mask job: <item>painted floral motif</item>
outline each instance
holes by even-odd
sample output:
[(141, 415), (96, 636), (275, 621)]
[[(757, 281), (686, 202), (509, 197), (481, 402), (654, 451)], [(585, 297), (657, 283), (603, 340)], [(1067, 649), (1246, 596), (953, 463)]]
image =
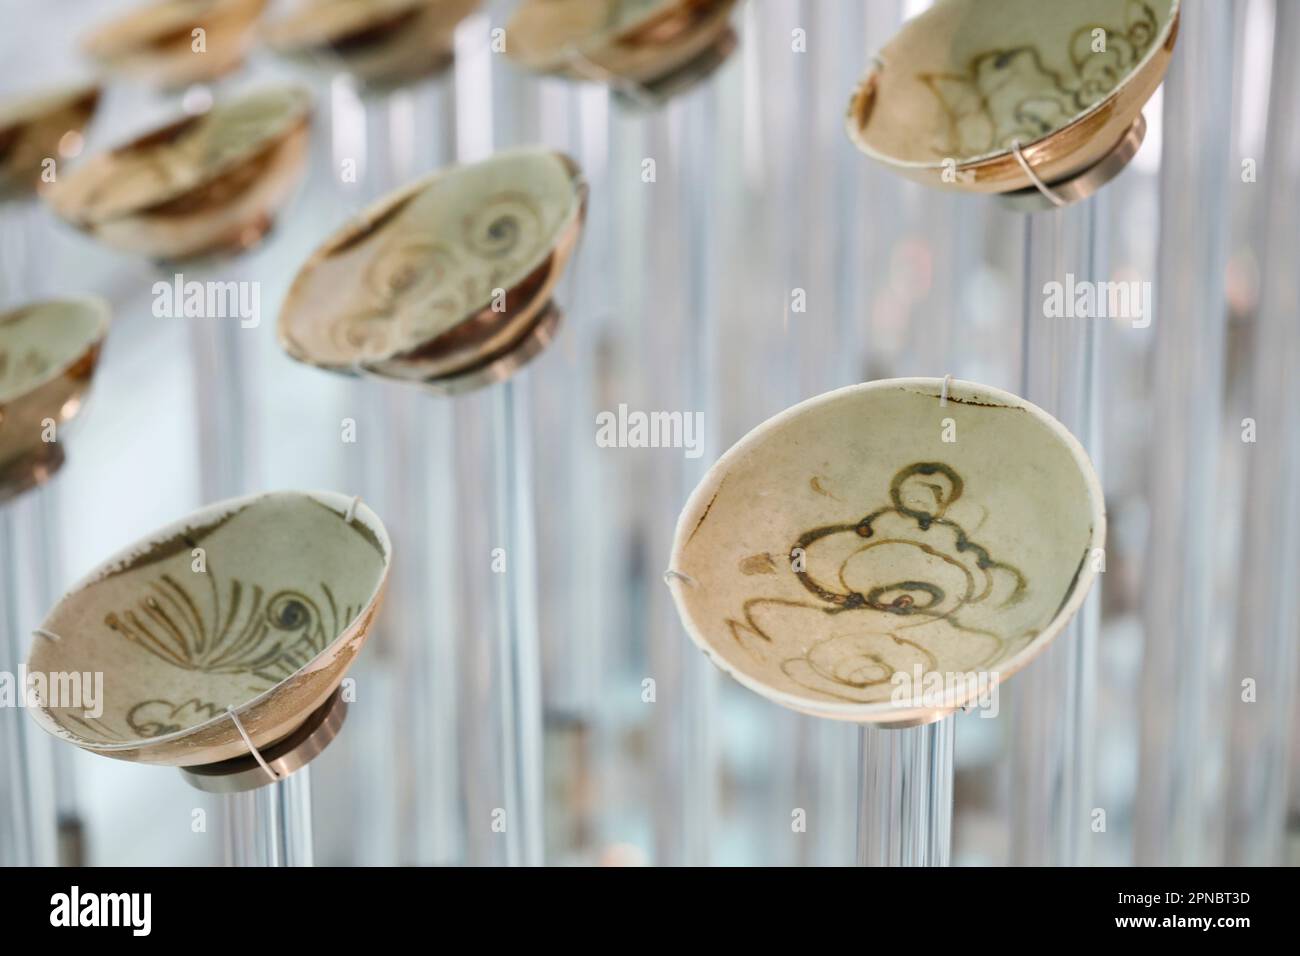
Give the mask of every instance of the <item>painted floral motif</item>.
[[(989, 50), (973, 57), (966, 73), (927, 73), (919, 76), (939, 100), (949, 120), (947, 135), (932, 146), (937, 156), (970, 157), (1012, 147), (1013, 142), (1029, 143), (1063, 126), (1080, 113), (1106, 97), (1145, 55), (1157, 35), (1159, 24), (1152, 8), (1139, 0), (1130, 0), (1126, 8), (1126, 21), (1121, 29), (1093, 23), (1079, 28), (1071, 37), (1068, 54), (1071, 69), (1061, 73), (1045, 67), (1043, 51), (1034, 46)], [(1095, 49), (1098, 30), (1105, 31), (1105, 50)]]
[[(894, 673), (923, 672), (963, 673), (988, 667), (1031, 640), (1033, 631), (1007, 633), (1004, 610), (1022, 602), (1029, 586), (1019, 569), (996, 559), (945, 513), (963, 493), (964, 481), (954, 469), (940, 462), (911, 464), (897, 472), (890, 485), (891, 504), (873, 511), (857, 522), (819, 527), (805, 532), (791, 546), (788, 569), (812, 598), (806, 601), (760, 597), (745, 601), (740, 618), (727, 621), (734, 639), (761, 663), (776, 664), (794, 682), (825, 697), (859, 703), (889, 699)], [(828, 633), (811, 642), (806, 635)]]
[(335, 346), (370, 357), (422, 345), (490, 301), (496, 289), (502, 288), (543, 251), (546, 240), (542, 211), (534, 198), (522, 192), (504, 191), (494, 195), (461, 222), (458, 248), (427, 233), (396, 235), (383, 244), (364, 272), (362, 287), (365, 305), (341, 317), (331, 330)]
[(339, 607), (330, 588), (321, 582), (318, 600), (299, 590), (285, 589), (268, 595), (263, 588), (233, 578), (224, 592), (214, 572), (196, 573), (197, 586), (185, 585), (168, 573), (149, 583), (147, 595), (134, 607), (106, 614), (104, 622), (112, 631), (174, 667), (209, 674), (250, 675), (265, 682), (264, 690), (293, 674), (327, 646), (354, 615), (357, 609)]

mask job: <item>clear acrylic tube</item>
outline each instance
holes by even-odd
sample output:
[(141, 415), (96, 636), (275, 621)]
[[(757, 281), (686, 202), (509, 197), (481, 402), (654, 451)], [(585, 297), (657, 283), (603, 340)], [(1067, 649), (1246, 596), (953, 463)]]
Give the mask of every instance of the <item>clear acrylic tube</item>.
[(1232, 865), (1276, 865), (1284, 862), (1288, 783), (1297, 730), (1296, 713), (1297, 646), (1300, 642), (1300, 591), (1296, 585), (1300, 549), (1300, 407), (1291, 391), (1300, 362), (1300, 304), (1296, 291), (1295, 243), (1300, 231), (1300, 133), (1300, 63), (1293, 54), (1300, 39), (1300, 4), (1279, 2), (1276, 9), (1274, 69), (1261, 182), (1269, 197), (1264, 238), (1261, 297), (1256, 321), (1249, 420), (1240, 423), (1241, 446), (1235, 453), (1246, 457), (1246, 508), (1236, 638), (1231, 666), (1231, 743), (1228, 769), (1227, 862)]
[(954, 718), (950, 716), (918, 727), (891, 729), (865, 725), (860, 729), (857, 858), (858, 866), (948, 866), (951, 848)]
[(245, 331), (237, 320), (224, 318), (190, 318), (189, 325), (194, 373), (201, 501), (207, 503), (243, 494), (246, 476), (245, 455), (250, 444), (246, 442), (247, 404), (248, 394), (241, 334)]
[(313, 865), (310, 767), (303, 767), (287, 777), (254, 790), (221, 795), (224, 813), (227, 865), (239, 867), (308, 867)]
[[(715, 96), (713, 85), (708, 83), (669, 102), (663, 112), (647, 120), (646, 156), (658, 157), (656, 199), (657, 229), (675, 229), (679, 238), (668, 247), (656, 248), (655, 274), (644, 278), (651, 287), (665, 288), (665, 295), (648, 317), (651, 367), (666, 370), (659, 380), (646, 382), (649, 407), (702, 415), (699, 456), (689, 460), (681, 452), (659, 451), (653, 461), (655, 497), (649, 541), (657, 576), (670, 550), (671, 534), (680, 506), (716, 455), (715, 390), (717, 297), (713, 237)], [(650, 670), (657, 687), (652, 717), (654, 773), (654, 863), (662, 865), (706, 865), (712, 858), (719, 775), (713, 736), (717, 670), (685, 639), (667, 588), (660, 583), (652, 590)], [(676, 281), (676, 301), (667, 301), (667, 285)]]
[[(1094, 698), (1095, 660), (1100, 607), (1098, 584), (1075, 618), (1050, 647), (1008, 686), (1013, 721), (1007, 813), (1011, 862), (1016, 865), (1075, 865), (1084, 862), (1085, 836), (1089, 831), (1092, 758), (1089, 733)], [(1104, 193), (1073, 206), (1025, 216), (1024, 239), (1021, 395), (1059, 419), (1081, 442), (1100, 473), (1096, 384), (1103, 318), (1048, 315), (1045, 308), (1047, 284), (1060, 282), (1065, 300), (1073, 299), (1072, 287), (1079, 282), (1091, 282), (1101, 275), (1097, 244)]]
[[(51, 749), (54, 741), (30, 720), (21, 706), (0, 706), (0, 773), (0, 864), (12, 866), (52, 866), (56, 861), (55, 804), (54, 780)], [(13, 675), (15, 695), (25, 694), (25, 687), (19, 679), (38, 614), (31, 600), (31, 572), (33, 555), (39, 563), (48, 539), (42, 519), (43, 499), (50, 491), (48, 485), (27, 491), (0, 506), (0, 625), (4, 631), (0, 645), (0, 670)]]
[(1145, 637), (1141, 693), (1140, 763), (1135, 819), (1135, 862), (1139, 865), (1204, 865), (1216, 862), (1211, 831), (1217, 827), (1207, 772), (1225, 739), (1218, 733), (1211, 696), (1216, 578), (1219, 442), (1225, 369), (1227, 216), (1232, 107), (1232, 10), (1227, 4), (1198, 4), (1183, 10), (1178, 47), (1164, 84), (1159, 256), (1155, 297), (1149, 499), (1150, 521), (1143, 599)]
[(455, 460), (458, 509), (454, 533), (459, 544), (456, 632), (459, 640), (461, 773), (466, 820), (467, 861), (474, 865), (540, 865), (543, 861), (543, 799), (535, 553), (527, 383), (527, 372), (522, 376), (455, 399)]

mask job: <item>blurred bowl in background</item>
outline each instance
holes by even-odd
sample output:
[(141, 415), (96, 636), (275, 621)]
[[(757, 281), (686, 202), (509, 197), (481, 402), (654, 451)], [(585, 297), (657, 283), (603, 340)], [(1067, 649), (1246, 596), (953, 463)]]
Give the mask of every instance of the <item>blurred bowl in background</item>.
[(440, 170), (380, 200), (326, 241), (300, 271), (288, 293), (277, 325), (282, 348), (296, 360), (334, 371), (369, 374), (453, 390), (450, 382), (484, 384), (532, 357), (549, 341), (559, 317), (551, 302), (554, 289), (576, 246), (585, 216), (587, 188), (578, 165), (567, 156), (537, 147), (500, 153), (480, 163)]
[[(527, 69), (573, 78), (644, 87), (651, 93), (681, 72), (696, 80), (710, 72), (735, 48), (735, 36), (729, 24), (736, 0), (599, 0), (524, 0), (514, 13), (507, 27), (507, 54)], [(672, 84), (673, 93), (689, 84)]]
[(239, 68), (253, 43), (253, 26), (266, 5), (266, 0), (159, 0), (134, 9), (94, 29), (83, 40), (83, 50), (105, 70), (141, 80), (163, 88), (175, 88), (214, 80)]
[(82, 147), (82, 133), (98, 107), (101, 91), (98, 85), (80, 85), (30, 94), (0, 102), (0, 197), (18, 194), (39, 186), (47, 160), (59, 161), (75, 157)]
[(269, 46), (281, 55), (310, 61), (316, 66), (344, 71), (367, 86), (389, 87), (440, 71), (450, 65), (454, 57), (454, 35), (457, 25), (481, 6), (481, 0), (298, 0), (294, 9), (264, 26), (263, 34)]
[(109, 306), (97, 298), (70, 298), (37, 302), (0, 314), (0, 501), (4, 501), (44, 482), (61, 466), (64, 458), (61, 426), (76, 415), (91, 384), (110, 322)]
[(58, 216), (112, 247), (166, 261), (178, 261), (202, 254), (243, 250), (257, 243), (270, 228), (278, 211), (289, 200), (305, 169), (311, 117), (311, 96), (299, 88), (278, 87), (247, 94), (218, 105), (200, 116), (186, 116), (78, 165), (46, 194)]

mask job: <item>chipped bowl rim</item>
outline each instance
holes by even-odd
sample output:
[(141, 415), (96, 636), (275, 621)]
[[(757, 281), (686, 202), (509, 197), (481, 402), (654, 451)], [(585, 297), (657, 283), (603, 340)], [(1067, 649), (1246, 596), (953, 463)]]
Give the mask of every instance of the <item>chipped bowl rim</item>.
[[(343, 520), (355, 499), (339, 491), (281, 489), (221, 500), (193, 511), (139, 538), (102, 561), (67, 590), (42, 618), (41, 628), (58, 609), (87, 589), (110, 575), (115, 568), (146, 552), (156, 544), (198, 523), (230, 516), (247, 507), (268, 499), (283, 497), (309, 498), (326, 507)], [(373, 613), (384, 592), (391, 567), (392, 547), (386, 527), (378, 516), (364, 501), (356, 500), (354, 518), (363, 522), (374, 534), (382, 549), (381, 572), (366, 602), (338, 635), (301, 667), (272, 686), (231, 709), (237, 717), (262, 704), (299, 676), (315, 669), (321, 660), (330, 659), (355, 636), (359, 626), (368, 619), (373, 628)], [(120, 742), (101, 742), (73, 733), (55, 719), (44, 704), (27, 710), (44, 731), (89, 751), (106, 755), (148, 749), (175, 742), (231, 719), (229, 710), (199, 723), (166, 734)], [(30, 648), (23, 662), (30, 663)]]
[[(1038, 406), (1010, 392), (995, 387), (949, 377), (947, 394), (959, 403), (962, 395), (989, 399), (1002, 407), (1021, 408), (1042, 424), (1064, 445), (1082, 474), (1088, 494), (1091, 530), (1080, 570), (1068, 597), (1030, 643), (995, 669), (987, 670), (991, 686), (999, 685), (1041, 654), (1072, 620), (1088, 596), (1098, 572), (1088, 557), (1098, 548), (1104, 548), (1106, 537), (1106, 516), (1103, 490), (1093, 465), (1079, 440), (1056, 418)], [(683, 586), (668, 585), (680, 622), (694, 644), (716, 666), (741, 685), (774, 702), (811, 716), (896, 727), (913, 726), (936, 720), (971, 702), (971, 695), (966, 695), (952, 707), (915, 706), (899, 707), (887, 701), (860, 703), (827, 700), (778, 689), (749, 674), (718, 653), (683, 598)], [(875, 391), (913, 391), (939, 399), (946, 379), (926, 376), (874, 380), (831, 390), (798, 403), (756, 425), (716, 460), (692, 491), (678, 516), (669, 565), (674, 568), (690, 537), (705, 495), (717, 491), (714, 475), (751, 450), (768, 432), (814, 409)]]
[[(1124, 90), (1149, 68), (1155, 58), (1162, 55), (1165, 47), (1180, 25), (1182, 0), (1166, 0), (1169, 4), (1168, 19), (1153, 41), (1145, 55), (1126, 72), (1122, 80), (1106, 95), (1070, 118), (1067, 122), (1043, 135), (1020, 144), (1022, 152), (1046, 142), (1087, 121), (1089, 117), (1114, 103)], [(882, 72), (881, 66), (872, 64), (854, 87), (845, 116), (845, 130), (856, 148), (870, 158), (895, 169), (921, 171), (943, 169), (949, 157), (931, 161), (903, 159), (880, 151), (867, 142), (862, 126), (856, 120), (861, 100), (868, 95), (879, 95), (872, 91)], [(955, 169), (961, 170), (982, 165), (1014, 155), (1013, 148), (1002, 148), (955, 160)], [(900, 25), (881, 50), (882, 53), (913, 20), (932, 11), (931, 7)]]

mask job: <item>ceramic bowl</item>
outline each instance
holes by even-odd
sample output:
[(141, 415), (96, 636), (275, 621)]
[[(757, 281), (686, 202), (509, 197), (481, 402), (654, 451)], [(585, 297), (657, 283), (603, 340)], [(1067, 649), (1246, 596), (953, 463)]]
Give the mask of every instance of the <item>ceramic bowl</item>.
[[(39, 302), (0, 314), (0, 502), (43, 482), (63, 461), (61, 426), (77, 414), (92, 380), (110, 320), (108, 305), (99, 299), (73, 298)], [(48, 441), (51, 421), (55, 440)]]
[(848, 387), (801, 403), (755, 428), (721, 458), (693, 492), (677, 523), (668, 581), (690, 637), (719, 667), (750, 689), (784, 706), (819, 717), (905, 726), (934, 719), (967, 705), (1039, 654), (1075, 614), (1091, 586), (1105, 535), (1104, 499), (1095, 474), (1081, 446), (1057, 420), (1012, 394), (971, 383), (933, 379), (896, 379)]
[(627, 81), (652, 88), (683, 71), (697, 78), (709, 71), (692, 67), (703, 60), (715, 67), (735, 46), (729, 19), (736, 0), (523, 0), (507, 25), (507, 54), (529, 70), (565, 75), (575, 79)]
[(1016, 141), (1036, 175), (1049, 184), (1074, 177), (1093, 167), (1120, 143), (1165, 75), (1174, 47), (1179, 19), (1179, 0), (1060, 0), (1049, 4), (1034, 0), (939, 0), (928, 11), (907, 22), (882, 51), (851, 99), (847, 119), (848, 135), (862, 151), (908, 177), (936, 187), (987, 193), (1010, 192), (1034, 186), (1011, 150)]
[(267, 43), (281, 55), (309, 60), (325, 67), (341, 69), (367, 85), (388, 87), (439, 71), (453, 60), (455, 26), (481, 6), (481, 0), (300, 0), (292, 10), (263, 28)]
[(333, 371), (370, 374), (435, 386), (502, 367), (546, 342), (558, 313), (550, 306), (554, 288), (577, 244), (584, 218), (587, 190), (578, 166), (564, 154), (532, 148), (501, 153), (483, 162), (436, 172), (382, 199), (334, 235), (312, 255), (291, 286), (279, 318), (278, 333), (282, 347), (293, 359)]
[(47, 91), (10, 100), (0, 103), (0, 197), (29, 190), (40, 183), (43, 166), (47, 159), (61, 160), (70, 156), (68, 137), (78, 137), (93, 116), (100, 98), (100, 88), (92, 84)]
[(54, 682), (32, 714), (42, 728), (89, 751), (125, 760), (175, 766), (206, 765), (248, 753), (228, 708), (232, 708), (259, 750), (289, 736), (317, 710), (339, 685), (366, 640), (383, 594), (390, 562), (390, 543), (383, 524), (369, 508), (335, 492), (276, 492), (213, 504), (151, 535), (107, 561), (64, 596), (42, 623), (28, 659), (28, 674), (103, 674), (102, 701), (52, 699)]
[(46, 196), (59, 216), (112, 247), (161, 260), (175, 261), (207, 253), (242, 250), (256, 243), (269, 229), (277, 212), (288, 201), (305, 169), (311, 111), (310, 96), (302, 89), (283, 87), (254, 92), (217, 105), (202, 115), (184, 117), (75, 167)]
[[(240, 67), (253, 41), (253, 26), (266, 4), (266, 0), (162, 0), (140, 6), (96, 28), (82, 40), (85, 53), (108, 71), (133, 77), (163, 88), (175, 88), (191, 84), (212, 81)], [(201, 50), (195, 31), (203, 29)]]

